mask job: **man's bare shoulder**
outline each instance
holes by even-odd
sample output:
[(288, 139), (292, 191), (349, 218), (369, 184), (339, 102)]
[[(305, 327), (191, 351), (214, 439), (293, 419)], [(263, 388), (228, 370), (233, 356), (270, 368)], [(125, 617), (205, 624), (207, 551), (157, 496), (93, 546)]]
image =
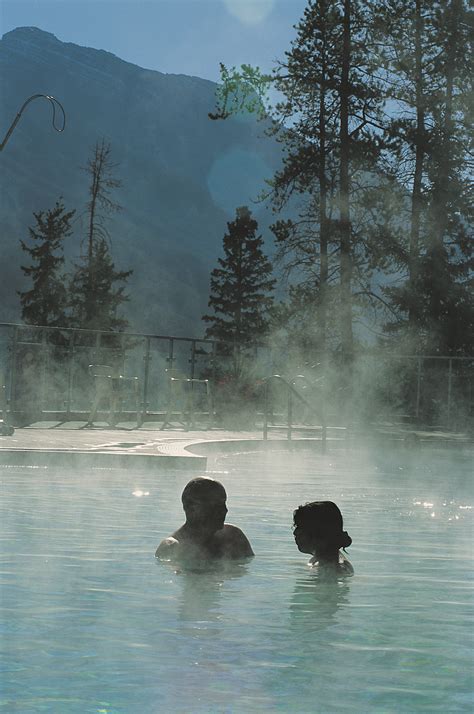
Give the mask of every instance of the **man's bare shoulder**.
[(224, 524), (223, 528), (216, 532), (208, 542), (204, 543), (197, 542), (191, 538), (185, 528), (181, 527), (170, 536), (162, 540), (155, 553), (155, 557), (164, 560), (192, 560), (201, 558), (227, 558), (235, 560), (245, 558), (252, 557), (254, 553), (249, 541), (241, 529), (231, 524)]
[(218, 532), (223, 533), (224, 533), (229, 537), (238, 537), (242, 536), (246, 537), (242, 530), (238, 527), (232, 524), (226, 523), (225, 523), (223, 528)]
[(214, 539), (219, 545), (222, 550), (222, 555), (233, 558), (239, 558), (252, 557), (254, 553), (248, 539), (240, 528), (231, 524), (224, 524), (224, 527), (214, 535)]

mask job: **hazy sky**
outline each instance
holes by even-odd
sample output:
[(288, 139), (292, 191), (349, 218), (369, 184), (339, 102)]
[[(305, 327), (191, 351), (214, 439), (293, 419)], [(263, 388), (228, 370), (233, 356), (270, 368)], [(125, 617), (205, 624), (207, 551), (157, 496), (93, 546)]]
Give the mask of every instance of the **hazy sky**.
[(35, 26), (54, 34), (63, 41), (110, 51), (121, 58), (143, 67), (169, 73), (182, 73), (214, 80), (219, 79), (219, 61), (229, 66), (249, 63), (267, 71), (271, 69), (274, 60), (282, 56), (295, 34), (292, 26), (301, 18), (307, 0), (0, 0), (0, 35), (20, 26)]

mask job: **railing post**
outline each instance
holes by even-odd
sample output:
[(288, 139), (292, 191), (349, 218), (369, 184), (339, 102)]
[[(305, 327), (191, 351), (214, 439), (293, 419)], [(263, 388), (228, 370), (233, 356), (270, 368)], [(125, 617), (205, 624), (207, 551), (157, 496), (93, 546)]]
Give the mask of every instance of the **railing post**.
[(101, 334), (99, 331), (96, 335), (95, 342), (95, 346), (93, 356), (93, 362), (96, 363), (101, 363), (102, 361), (100, 354), (101, 344)]
[(143, 358), (144, 364), (143, 392), (142, 407), (142, 423), (147, 412), (148, 404), (148, 392), (149, 372), (150, 358), (150, 337), (146, 336), (145, 353)]
[(452, 389), (452, 360), (450, 357), (448, 364), (449, 364), (448, 371), (448, 384), (447, 407), (447, 422), (448, 430), (451, 426), (451, 411)]
[(196, 341), (192, 339), (191, 344), (191, 357), (189, 361), (189, 362), (191, 366), (191, 371), (190, 378), (194, 380), (195, 374), (196, 350)]
[(213, 340), (212, 344), (211, 359), (211, 369), (212, 381), (214, 385), (216, 381), (217, 367), (217, 342)]
[(15, 409), (16, 405), (15, 403), (16, 391), (17, 367), (17, 355), (18, 333), (18, 326), (15, 326), (13, 330), (12, 342), (12, 346), (11, 348), (12, 352), (10, 374), (10, 408), (12, 412)]
[(217, 390), (216, 380), (217, 370), (217, 344), (214, 340), (212, 343), (211, 360), (211, 373), (210, 394), (209, 401), (210, 407), (212, 414), (211, 423), (213, 426), (214, 422), (215, 409), (216, 407), (215, 397)]
[(70, 420), (72, 398), (73, 384), (73, 370), (75, 351), (74, 347), (75, 339), (75, 334), (74, 329), (70, 335), (69, 343), (68, 348), (68, 365), (67, 384), (66, 407), (67, 419)]
[(120, 339), (120, 360), (121, 366), (118, 372), (119, 374), (121, 373), (126, 374), (126, 362), (127, 358), (126, 351), (126, 337), (125, 333), (122, 333)]
[(269, 390), (269, 379), (265, 380), (264, 397), (264, 404), (263, 427), (263, 440), (267, 441), (268, 435), (268, 412)]
[(44, 410), (44, 406), (46, 393), (46, 377), (49, 353), (46, 336), (48, 332), (44, 328), (41, 333), (41, 353), (42, 361), (41, 367), (40, 396), (40, 408), (41, 414)]
[(173, 338), (169, 338), (169, 347), (168, 358), (167, 356), (166, 361), (168, 364), (168, 368), (172, 369), (175, 358), (174, 357), (174, 340)]
[(416, 397), (415, 416), (418, 423), (419, 418), (420, 404), (421, 389), (422, 359), (421, 357), (418, 357), (417, 364), (417, 388)]
[(190, 365), (190, 382), (187, 383), (188, 394), (186, 395), (186, 399), (188, 410), (188, 429), (194, 427), (194, 401), (195, 397), (194, 384), (196, 356), (196, 341), (191, 339), (191, 356), (188, 361)]

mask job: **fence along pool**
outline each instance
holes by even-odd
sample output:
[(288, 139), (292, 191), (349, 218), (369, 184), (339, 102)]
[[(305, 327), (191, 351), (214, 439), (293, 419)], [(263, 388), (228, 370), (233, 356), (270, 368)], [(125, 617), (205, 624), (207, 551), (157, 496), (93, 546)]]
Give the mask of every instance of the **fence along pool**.
[[(166, 414), (169, 403), (169, 370), (191, 379), (210, 379), (213, 396), (228, 389), (235, 366), (235, 347), (200, 338), (41, 327), (0, 322), (0, 373), (3, 377), (7, 406), (13, 419), (22, 423), (44, 419), (64, 421), (87, 418), (94, 400), (94, 386), (90, 376), (89, 364), (110, 365), (117, 374), (138, 379), (139, 408), (143, 422)], [(331, 368), (324, 368), (321, 363), (287, 370), (288, 350), (263, 345), (246, 352), (235, 387), (243, 392), (272, 374), (283, 374), (300, 389), (303, 370), (306, 383), (302, 388), (324, 399), (328, 412), (335, 421), (374, 420), (386, 418), (406, 419), (415, 423), (437, 425), (452, 429), (463, 428), (473, 415), (473, 356), (457, 357), (421, 355), (399, 355), (382, 351), (369, 350), (357, 353), (352, 366), (353, 377), (350, 392), (340, 384), (344, 360), (331, 359)], [(123, 391), (123, 414), (137, 415), (135, 384), (133, 390)]]

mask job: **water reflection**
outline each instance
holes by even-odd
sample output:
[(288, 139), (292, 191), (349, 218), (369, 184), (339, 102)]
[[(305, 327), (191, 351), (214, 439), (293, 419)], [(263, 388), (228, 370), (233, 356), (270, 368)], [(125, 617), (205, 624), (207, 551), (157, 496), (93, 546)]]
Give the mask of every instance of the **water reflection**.
[(348, 579), (333, 572), (320, 571), (316, 568), (312, 569), (308, 568), (308, 572), (296, 581), (289, 608), (290, 612), (290, 628), (306, 631), (310, 634), (319, 630), (323, 630), (336, 623), (338, 610), (348, 604), (349, 589), (350, 587)]
[(221, 606), (222, 595), (227, 591), (225, 585), (232, 581), (240, 578), (248, 573), (248, 562), (227, 561), (194, 563), (192, 568), (181, 565), (177, 569), (176, 564), (161, 561), (160, 567), (169, 567), (175, 575), (177, 584), (180, 590), (177, 614), (178, 620), (189, 625), (192, 630), (206, 631), (210, 634), (218, 634), (220, 628), (215, 626), (222, 619)]
[(349, 603), (350, 580), (335, 573), (322, 573), (315, 568), (302, 570), (298, 563), (298, 573), (288, 594), (288, 622), (281, 632), (268, 633), (273, 650), (267, 660), (273, 664), (265, 673), (265, 687), (279, 704), (278, 711), (294, 711), (297, 702), (296, 711), (339, 711), (339, 709), (326, 708), (324, 704), (328, 697), (327, 682), (332, 681), (339, 666), (337, 658), (339, 651), (332, 646), (341, 636), (342, 611)]
[(203, 627), (209, 624), (218, 622), (221, 616), (220, 605), (224, 586), (228, 581), (240, 578), (248, 572), (247, 564), (225, 563), (208, 568), (205, 573), (201, 571), (182, 570), (179, 574), (181, 582), (181, 595), (178, 614), (180, 620), (198, 625)]

